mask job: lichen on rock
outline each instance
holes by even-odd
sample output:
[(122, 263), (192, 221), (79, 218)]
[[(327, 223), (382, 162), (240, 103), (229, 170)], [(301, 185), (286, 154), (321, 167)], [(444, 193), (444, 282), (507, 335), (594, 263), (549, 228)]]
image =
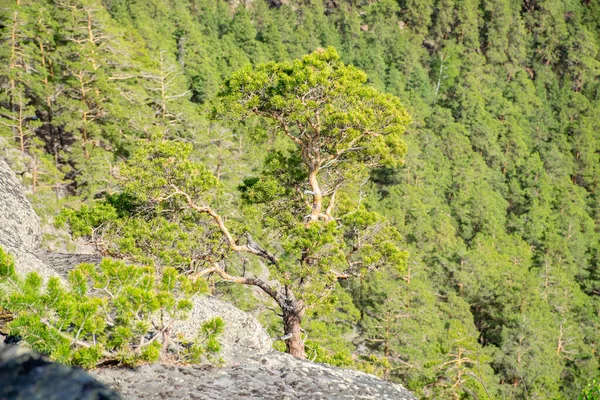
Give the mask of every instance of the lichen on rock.
[(133, 369), (118, 368), (97, 370), (90, 372), (101, 381), (118, 391), (127, 398), (152, 400), (173, 399), (225, 399), (232, 400), (251, 399), (274, 400), (353, 399), (402, 400), (416, 400), (414, 396), (401, 385), (383, 381), (372, 375), (298, 359), (284, 353), (272, 352), (260, 355), (247, 352), (244, 358), (220, 368), (205, 366), (146, 365)]

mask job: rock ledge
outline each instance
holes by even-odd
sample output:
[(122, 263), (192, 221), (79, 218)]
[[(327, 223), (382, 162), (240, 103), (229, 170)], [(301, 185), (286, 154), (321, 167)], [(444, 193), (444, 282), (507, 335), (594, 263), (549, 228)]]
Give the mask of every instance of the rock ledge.
[(161, 400), (166, 399), (195, 399), (199, 400), (218, 399), (236, 400), (240, 399), (257, 400), (362, 399), (417, 400), (410, 392), (400, 385), (383, 381), (372, 375), (297, 359), (283, 353), (271, 352), (263, 355), (245, 355), (241, 363), (232, 364), (219, 368), (208, 365), (192, 366), (144, 365), (133, 370), (120, 368), (91, 371), (92, 375), (129, 399)]

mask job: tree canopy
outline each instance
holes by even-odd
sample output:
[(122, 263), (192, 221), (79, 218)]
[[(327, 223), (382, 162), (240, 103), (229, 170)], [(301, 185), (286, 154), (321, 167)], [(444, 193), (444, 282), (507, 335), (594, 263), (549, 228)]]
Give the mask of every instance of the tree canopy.
[[(122, 192), (92, 208), (65, 212), (65, 217), (76, 230), (83, 223), (85, 236), (114, 256), (135, 256), (140, 261), (153, 260), (165, 265), (179, 264), (183, 268), (198, 275), (217, 274), (224, 280), (259, 287), (280, 307), (288, 351), (297, 357), (305, 357), (300, 324), (305, 312), (323, 302), (334, 289), (338, 280), (364, 276), (368, 272), (389, 268), (402, 271), (407, 254), (399, 247), (400, 235), (382, 216), (366, 209), (352, 184), (368, 176), (368, 166), (400, 163), (405, 148), (401, 139), (408, 117), (398, 100), (365, 86), (365, 74), (343, 64), (334, 49), (318, 51), (292, 63), (259, 65), (255, 70), (243, 69), (228, 82), (221, 107), (233, 113), (254, 113), (258, 107), (275, 120), (275, 125), (292, 146), (267, 156), (259, 177), (246, 179), (240, 188), (246, 207), (237, 224), (231, 224), (213, 206), (220, 185), (204, 165), (190, 160), (191, 146), (169, 141), (150, 142), (141, 146), (122, 167)], [(268, 278), (234, 276), (227, 272), (226, 265), (234, 255), (258, 257), (267, 265), (270, 273)], [(254, 92), (264, 93), (262, 100), (266, 105), (257, 107)], [(286, 88), (283, 82), (289, 78), (297, 81)], [(310, 93), (320, 93), (317, 100), (309, 99)], [(240, 79), (257, 84), (248, 88)], [(254, 76), (262, 76), (271, 71), (262, 81)], [(91, 218), (96, 213), (107, 218)]]

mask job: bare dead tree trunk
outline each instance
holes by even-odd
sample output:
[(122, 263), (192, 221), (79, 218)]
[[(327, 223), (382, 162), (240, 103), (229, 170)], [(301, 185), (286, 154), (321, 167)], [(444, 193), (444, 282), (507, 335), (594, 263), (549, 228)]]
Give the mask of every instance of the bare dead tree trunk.
[(18, 133), (21, 153), (25, 154), (25, 130), (23, 124), (24, 119), (23, 114), (23, 100), (22, 95), (20, 92), (19, 95), (18, 112), (17, 127)]
[(88, 105), (87, 98), (87, 94), (90, 89), (86, 87), (84, 71), (81, 70), (76, 76), (79, 82), (79, 88), (81, 99), (81, 111), (82, 125), (81, 129), (82, 137), (82, 148), (85, 158), (88, 159), (89, 155), (87, 147), (88, 137), (87, 133), (88, 115), (88, 110), (87, 112)]
[(98, 68), (94, 48), (96, 46), (97, 42), (94, 36), (92, 14), (91, 10), (87, 9), (85, 11), (87, 15), (87, 20), (88, 40), (91, 45), (90, 48), (92, 66), (95, 72)]
[(177, 57), (178, 62), (182, 68), (186, 67), (185, 66), (185, 46), (186, 38), (185, 36), (181, 36), (178, 41), (177, 44), (178, 48)]

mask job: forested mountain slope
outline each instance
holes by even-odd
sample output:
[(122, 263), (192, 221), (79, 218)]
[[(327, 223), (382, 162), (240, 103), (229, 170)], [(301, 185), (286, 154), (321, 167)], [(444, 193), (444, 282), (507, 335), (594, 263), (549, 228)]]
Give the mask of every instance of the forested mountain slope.
[[(129, 155), (137, 140), (161, 136), (194, 144), (195, 157), (206, 162), (229, 189), (221, 201), (224, 208), (237, 209), (235, 189), (260, 161), (262, 153), (244, 134), (244, 128), (211, 120), (212, 103), (224, 79), (246, 64), (297, 58), (320, 47), (335, 46), (344, 61), (367, 71), (370, 85), (398, 96), (414, 120), (405, 137), (409, 147), (405, 165), (397, 170), (376, 170), (361, 189), (365, 204), (389, 217), (401, 232), (410, 255), (406, 273), (389, 271), (362, 281), (343, 281), (338, 291), (339, 307), (309, 317), (308, 343), (320, 360), (351, 365), (351, 355), (377, 354), (379, 371), (426, 398), (574, 398), (598, 373), (598, 346), (600, 317), (600, 3), (596, 0), (499, 0), (263, 1), (229, 2), (215, 0), (4, 0), (1, 6), (0, 89), (0, 148), (23, 178), (39, 208), (51, 214), (67, 203), (89, 202), (101, 193), (114, 191), (114, 166)], [(242, 289), (225, 288), (240, 307), (257, 308)], [(266, 309), (261, 317), (267, 325), (272, 315)]]

